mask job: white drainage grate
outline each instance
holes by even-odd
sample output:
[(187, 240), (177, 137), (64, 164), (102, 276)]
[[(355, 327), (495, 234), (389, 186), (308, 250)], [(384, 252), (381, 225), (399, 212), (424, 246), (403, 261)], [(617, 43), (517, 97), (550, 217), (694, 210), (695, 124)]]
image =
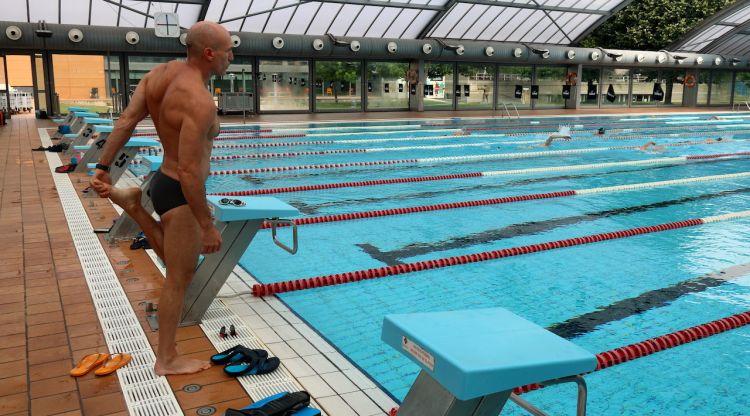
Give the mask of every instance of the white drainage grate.
[[(102, 330), (110, 352), (127, 352), (132, 354), (133, 359), (129, 365), (117, 372), (123, 394), (131, 415), (143, 416), (182, 415), (182, 411), (166, 378), (156, 375), (153, 371), (155, 356), (112, 266), (97, 237), (93, 232), (93, 228), (68, 175), (54, 173), (54, 167), (62, 164), (57, 153), (46, 153), (47, 158), (60, 199), (96, 310)], [(39, 134), (44, 146), (52, 145), (46, 129), (39, 129)]]

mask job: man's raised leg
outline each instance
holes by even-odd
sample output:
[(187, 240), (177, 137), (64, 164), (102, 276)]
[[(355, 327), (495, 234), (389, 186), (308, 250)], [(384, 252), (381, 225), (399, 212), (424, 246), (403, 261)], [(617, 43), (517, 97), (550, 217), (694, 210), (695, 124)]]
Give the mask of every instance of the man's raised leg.
[(121, 207), (138, 224), (145, 235), (149, 243), (159, 257), (164, 261), (164, 232), (161, 224), (154, 219), (145, 209), (141, 204), (141, 199), (142, 191), (139, 187), (123, 188), (117, 188), (112, 186), (110, 193), (110, 198), (113, 202)]
[(188, 374), (197, 372), (207, 369), (211, 366), (210, 362), (179, 356), (176, 349), (175, 339), (177, 327), (182, 311), (185, 291), (193, 277), (202, 245), (202, 232), (188, 204), (170, 210), (161, 216), (164, 233), (164, 260), (166, 264), (167, 274), (166, 280), (161, 292), (159, 303), (159, 342), (156, 360), (155, 371), (157, 375), (178, 374)]

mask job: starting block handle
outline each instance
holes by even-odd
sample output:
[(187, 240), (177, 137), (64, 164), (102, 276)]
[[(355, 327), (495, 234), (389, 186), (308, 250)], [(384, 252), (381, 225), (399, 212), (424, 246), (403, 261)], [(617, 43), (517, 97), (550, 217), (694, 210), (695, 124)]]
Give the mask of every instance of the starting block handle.
[[(298, 250), (298, 240), (297, 225), (293, 220), (273, 218), (266, 220), (271, 224), (272, 232), (272, 237), (275, 244), (291, 254), (295, 254)], [(277, 227), (280, 225), (287, 225), (292, 227), (293, 242), (291, 248), (283, 243), (277, 239)]]
[[(583, 377), (579, 375), (576, 375), (538, 383), (545, 387), (558, 384), (573, 382), (577, 384), (578, 390), (576, 416), (586, 416), (587, 386)], [(549, 416), (548, 414), (527, 401), (523, 399), (514, 393), (510, 394), (510, 400), (534, 416)]]

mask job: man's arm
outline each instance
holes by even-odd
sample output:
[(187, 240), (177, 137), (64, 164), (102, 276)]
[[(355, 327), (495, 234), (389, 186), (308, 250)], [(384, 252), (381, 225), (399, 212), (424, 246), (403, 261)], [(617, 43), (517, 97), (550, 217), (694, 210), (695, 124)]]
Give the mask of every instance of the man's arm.
[(207, 143), (209, 131), (215, 119), (215, 108), (212, 102), (210, 106), (198, 102), (199, 98), (192, 98), (190, 105), (185, 107), (191, 109), (190, 113), (185, 116), (180, 127), (178, 162), (178, 174), (183, 194), (202, 231), (202, 253), (211, 253), (217, 251), (221, 244), (221, 237), (214, 225), (212, 216), (207, 203), (205, 186), (206, 170), (209, 163), (209, 154), (207, 150)]
[(101, 156), (98, 163), (109, 166), (113, 161), (116, 155), (128, 141), (132, 135), (138, 123), (144, 119), (148, 114), (145, 91), (147, 87), (149, 76), (147, 75), (141, 81), (137, 87), (129, 104), (115, 124), (112, 132), (107, 140)]
[[(149, 76), (147, 74), (138, 85), (130, 103), (115, 124), (115, 126), (104, 147), (103, 152), (97, 163), (107, 166), (111, 165), (116, 155), (123, 147), (131, 137), (134, 130), (138, 123), (145, 118), (148, 113), (146, 102), (146, 90)], [(89, 182), (100, 197), (105, 198), (109, 197), (111, 186), (111, 179), (108, 170), (96, 169), (94, 175)]]

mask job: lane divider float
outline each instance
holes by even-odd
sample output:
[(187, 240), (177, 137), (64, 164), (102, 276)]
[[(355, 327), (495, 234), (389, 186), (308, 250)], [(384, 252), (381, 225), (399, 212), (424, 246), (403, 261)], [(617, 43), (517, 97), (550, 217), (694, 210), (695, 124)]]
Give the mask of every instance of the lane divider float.
[[(717, 175), (631, 184), (575, 190), (567, 190), (533, 194), (511, 196), (481, 200), (463, 201), (448, 203), (387, 209), (301, 218), (292, 220), (293, 224), (298, 226), (372, 218), (463, 208), (503, 204), (517, 202), (575, 196), (626, 191), (680, 185), (687, 185), (696, 183), (734, 179), (750, 177), (750, 172), (739, 172), (741, 173)], [(272, 224), (264, 222), (262, 229), (271, 228)], [(277, 224), (277, 228), (292, 225), (290, 224)]]
[(418, 177), (414, 177), (374, 180), (297, 186), (235, 191), (231, 191), (211, 193), (211, 195), (230, 196), (247, 196), (331, 189), (352, 187), (375, 186), (393, 184), (426, 182), (431, 181), (459, 179), (535, 173), (546, 173), (577, 170), (585, 170), (627, 166), (657, 165), (679, 163), (684, 163), (692, 160), (715, 159), (732, 158), (746, 156), (750, 156), (750, 152), (687, 156), (630, 161), (562, 166), (479, 172)]
[(720, 215), (686, 220), (628, 229), (535, 244), (465, 255), (395, 265), (294, 280), (263, 284), (254, 284), (252, 288), (253, 295), (257, 297), (348, 283), (409, 273), (510, 257), (568, 247), (588, 244), (671, 230), (696, 226), (721, 221), (750, 217), (750, 210)]

